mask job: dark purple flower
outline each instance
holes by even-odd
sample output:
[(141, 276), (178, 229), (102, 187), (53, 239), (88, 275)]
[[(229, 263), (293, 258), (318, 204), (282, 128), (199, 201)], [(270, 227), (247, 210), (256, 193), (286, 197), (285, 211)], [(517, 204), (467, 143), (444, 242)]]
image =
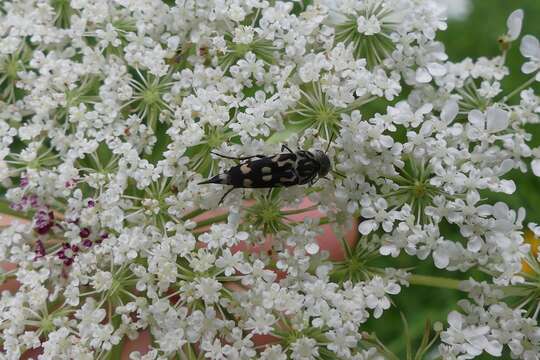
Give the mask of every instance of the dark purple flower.
[(94, 200), (90, 199), (89, 199), (87, 203), (87, 205), (89, 208), (93, 208), (95, 205), (95, 204)]
[(68, 243), (63, 243), (62, 245), (62, 249), (58, 251), (57, 256), (59, 259), (63, 260), (65, 266), (66, 265), (67, 266), (71, 265), (74, 261), (75, 256), (76, 256), (79, 251), (79, 247), (76, 245), (71, 245)]
[(54, 220), (54, 216), (53, 212), (46, 209), (40, 209), (34, 216), (34, 229), (38, 234), (43, 235), (49, 232), (49, 231), (55, 224)]
[(83, 246), (87, 247), (91, 247), (93, 243), (90, 239), (86, 239), (82, 242)]
[(29, 182), (28, 178), (24, 176), (20, 178), (20, 187), (23, 188), (27, 186), (28, 186)]
[(62, 250), (59, 250), (57, 254), (58, 258), (63, 259), (67, 258), (66, 252), (71, 249), (69, 243), (63, 243), (62, 246)]
[(91, 231), (87, 227), (80, 229), (79, 236), (82, 238), (86, 238), (90, 235)]
[(39, 201), (39, 199), (37, 195), (30, 195), (29, 200), (30, 206), (33, 208), (38, 208), (40, 204)]

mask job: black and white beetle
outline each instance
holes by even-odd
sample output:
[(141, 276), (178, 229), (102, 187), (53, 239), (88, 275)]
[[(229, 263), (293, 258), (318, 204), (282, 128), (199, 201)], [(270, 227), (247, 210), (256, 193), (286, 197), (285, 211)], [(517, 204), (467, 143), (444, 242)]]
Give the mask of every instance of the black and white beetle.
[(296, 185), (311, 184), (315, 183), (319, 178), (323, 178), (327, 175), (331, 168), (331, 163), (329, 158), (324, 151), (316, 150), (312, 152), (301, 150), (294, 152), (284, 144), (281, 151), (287, 150), (289, 152), (283, 152), (272, 156), (258, 155), (243, 157), (232, 157), (215, 153), (214, 154), (224, 158), (244, 161), (238, 165), (232, 167), (224, 173), (215, 176), (198, 184), (207, 184), (212, 183), (230, 185), (233, 187), (224, 194), (219, 203), (221, 203), (230, 192), (236, 188), (264, 188), (287, 187)]

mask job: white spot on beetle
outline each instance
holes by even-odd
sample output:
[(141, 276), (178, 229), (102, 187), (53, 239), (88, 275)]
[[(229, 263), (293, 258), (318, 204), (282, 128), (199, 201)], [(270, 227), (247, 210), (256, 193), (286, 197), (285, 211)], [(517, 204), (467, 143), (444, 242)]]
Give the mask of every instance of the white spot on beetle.
[(262, 175), (262, 180), (267, 182), (272, 180), (272, 175), (264, 175), (263, 177)]
[(272, 169), (269, 167), (263, 167), (261, 170), (261, 171), (263, 174), (267, 174), (271, 173)]
[(252, 184), (253, 183), (251, 179), (245, 178), (247, 179), (243, 179), (243, 186), (246, 187), (250, 187)]
[(245, 175), (251, 172), (252, 169), (250, 168), (248, 164), (244, 164), (240, 166), (240, 171)]

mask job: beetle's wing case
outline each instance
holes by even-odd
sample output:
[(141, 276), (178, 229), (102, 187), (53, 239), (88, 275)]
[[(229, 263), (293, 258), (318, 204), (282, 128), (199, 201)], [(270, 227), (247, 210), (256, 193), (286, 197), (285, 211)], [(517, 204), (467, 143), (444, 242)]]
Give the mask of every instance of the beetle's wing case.
[(297, 155), (292, 153), (283, 153), (254, 160), (249, 160), (231, 168), (228, 172), (228, 183), (234, 187), (253, 188), (266, 188), (284, 186), (286, 187), (298, 184), (298, 175), (296, 171)]

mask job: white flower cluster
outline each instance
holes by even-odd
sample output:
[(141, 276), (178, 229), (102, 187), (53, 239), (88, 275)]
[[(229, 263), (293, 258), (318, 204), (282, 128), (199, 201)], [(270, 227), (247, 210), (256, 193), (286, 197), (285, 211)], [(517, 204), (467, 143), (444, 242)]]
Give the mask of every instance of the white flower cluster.
[[(519, 39), (524, 12), (517, 10), (508, 19), (508, 32), (500, 38), (502, 56), (449, 63), (443, 45), (434, 39), (437, 31), (446, 29), (444, 9), (433, 0), (268, 1), (264, 0), (109, 0), (70, 1), (21, 0), (0, 3), (0, 183), (5, 194), (0, 201), (3, 210), (28, 219), (7, 225), (0, 234), (0, 261), (18, 265), (0, 276), (0, 280), (17, 279), (19, 291), (0, 296), (0, 329), (5, 359), (16, 359), (29, 350), (41, 348), (38, 359), (115, 358), (125, 341), (148, 329), (151, 336), (149, 353), (132, 353), (131, 359), (340, 359), (363, 360), (388, 358), (388, 350), (375, 335), (364, 332), (364, 323), (371, 317), (378, 319), (391, 305), (390, 298), (415, 278), (404, 270), (373, 266), (371, 260), (384, 255), (395, 257), (404, 252), (423, 261), (431, 256), (436, 267), (450, 271), (482, 270), (493, 280), (488, 289), (520, 287), (527, 303), (540, 304), (537, 284), (522, 273), (524, 259), (537, 264), (523, 238), (524, 211), (484, 199), (489, 192), (511, 194), (517, 187), (507, 175), (513, 169), (540, 173), (540, 148), (531, 148), (529, 126), (539, 122), (540, 100), (531, 87), (540, 81), (540, 46), (536, 36), (523, 36), (520, 49), (526, 59), (521, 70), (530, 79), (517, 89), (504, 90), (502, 80), (510, 73), (504, 62), (511, 43)], [(445, 359), (468, 359), (485, 352), (498, 357), (506, 346), (514, 357), (535, 360), (540, 348), (538, 309), (531, 314), (505, 303), (501, 295), (494, 301), (462, 302), (465, 314), (451, 312), (439, 351)], [(224, 189), (197, 183), (234, 165), (234, 161), (215, 156), (214, 151), (231, 157), (278, 153), (282, 143), (294, 148), (327, 150), (334, 167), (327, 178), (310, 187), (236, 191), (226, 198), (227, 209), (216, 210)], [(326, 226), (330, 226), (345, 255), (333, 257), (317, 241)], [(345, 239), (345, 230), (359, 218), (360, 239), (354, 243)], [(324, 215), (317, 220), (305, 215), (316, 208)], [(466, 290), (472, 294), (481, 285), (472, 283)], [(306, 195), (315, 206), (300, 205)]]
[(503, 346), (507, 346), (512, 359), (537, 360), (540, 353), (540, 330), (535, 319), (539, 310), (531, 317), (527, 317), (527, 310), (520, 308), (512, 308), (502, 301), (505, 296), (504, 290), (484, 282), (479, 282), (472, 280), (463, 282), (463, 290), (468, 292), (473, 301), (467, 300), (461, 300), (459, 304), (465, 315), (453, 310), (448, 316), (449, 328), (441, 334), (441, 339), (444, 343), (440, 348), (442, 357), (446, 359), (472, 359), (485, 352), (495, 357), (501, 357)]

